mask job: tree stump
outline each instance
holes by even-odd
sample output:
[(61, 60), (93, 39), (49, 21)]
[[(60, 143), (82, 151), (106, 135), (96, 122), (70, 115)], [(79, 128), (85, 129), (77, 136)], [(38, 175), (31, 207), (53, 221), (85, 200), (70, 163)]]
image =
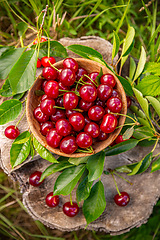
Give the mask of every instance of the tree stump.
[[(125, 208), (119, 207), (113, 201), (114, 196), (117, 192), (112, 177), (108, 175), (103, 174), (101, 179), (104, 185), (106, 201), (107, 203), (106, 208), (102, 215), (95, 221), (88, 225), (87, 230), (103, 231), (112, 235), (116, 235), (124, 233), (134, 227), (138, 227), (142, 224), (146, 223), (160, 195), (160, 187), (159, 183), (160, 179), (160, 171), (150, 173), (150, 169), (144, 173), (134, 176), (128, 176), (125, 174), (120, 174), (134, 184), (131, 186), (123, 180), (117, 177), (116, 178), (118, 185), (120, 191), (127, 191), (131, 197), (131, 201)], [(54, 183), (59, 173), (56, 173), (46, 178), (42, 185), (36, 188), (30, 185), (29, 184), (28, 180), (31, 173), (37, 170), (44, 171), (51, 163), (43, 159), (38, 155), (34, 156), (34, 158), (29, 157), (25, 162), (12, 170), (10, 163), (10, 148), (13, 141), (8, 139), (4, 136), (4, 130), (10, 123), (0, 126), (0, 144), (1, 152), (0, 165), (4, 172), (14, 180), (19, 181), (21, 190), (23, 194), (23, 202), (29, 213), (34, 219), (39, 221), (51, 228), (56, 228), (63, 231), (70, 231), (82, 229), (86, 226), (86, 221), (82, 213), (81, 204), (79, 213), (75, 218), (70, 218), (64, 215), (62, 209), (63, 203), (69, 200), (69, 196), (60, 196), (60, 205), (54, 209), (49, 208), (45, 203), (45, 198), (47, 194), (53, 190)], [(133, 149), (125, 153), (120, 154), (116, 156), (106, 157), (104, 170), (111, 169), (125, 164), (129, 164), (141, 160), (145, 155), (151, 151), (152, 147), (142, 147), (138, 146)], [(92, 47), (101, 53), (104, 59), (107, 63), (111, 63), (111, 59), (112, 45), (105, 40), (98, 37), (83, 37), (79, 39), (72, 39), (66, 38), (60, 39), (60, 43), (65, 46), (73, 44), (80, 44)], [(19, 125), (20, 132), (28, 130), (28, 126), (25, 115)], [(72, 52), (68, 51), (69, 57), (77, 57)], [(73, 201), (76, 200), (76, 191), (73, 189)], [(155, 150), (155, 154), (159, 152), (160, 148), (159, 145)], [(37, 76), (40, 74), (41, 70), (37, 70)], [(17, 120), (11, 123), (16, 124)]]

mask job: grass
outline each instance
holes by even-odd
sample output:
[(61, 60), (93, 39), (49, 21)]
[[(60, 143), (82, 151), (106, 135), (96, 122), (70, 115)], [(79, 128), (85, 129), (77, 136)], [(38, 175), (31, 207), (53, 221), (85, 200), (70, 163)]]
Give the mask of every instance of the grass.
[[(64, 37), (80, 37), (86, 35), (96, 35), (112, 42), (113, 34), (113, 30), (117, 32), (120, 38), (121, 44), (126, 34), (128, 24), (134, 27), (136, 33), (134, 47), (131, 53), (134, 57), (139, 58), (141, 45), (143, 45), (147, 53), (148, 59), (154, 61), (159, 58), (160, 41), (160, 37), (159, 33), (160, 29), (160, 3), (152, 0), (150, 6), (148, 0), (119, 0), (115, 1), (109, 0), (64, 0), (54, 0), (54, 6), (51, 0), (23, 0), (19, 1), (11, 0), (0, 0), (0, 43), (3, 45), (16, 45), (19, 41), (17, 28), (17, 24), (23, 20), (29, 24), (32, 28), (36, 29), (36, 16), (38, 16), (48, 3), (48, 10), (44, 27), (51, 38), (56, 39)], [(112, 236), (99, 232), (81, 230), (74, 232), (62, 232), (58, 230), (51, 230), (38, 221), (34, 221), (28, 214), (22, 203), (22, 197), (20, 193), (18, 184), (13, 182), (0, 169), (0, 240), (22, 239), (31, 240), (47, 239), (90, 240), (102, 240), (106, 239), (121, 240), (144, 240), (156, 240), (160, 239), (160, 200), (154, 208), (154, 212), (147, 223), (139, 228), (134, 228), (128, 233), (117, 236)], [(27, 41), (25, 42), (27, 45), (31, 38), (35, 37), (35, 32), (28, 30), (25, 35)], [(40, 15), (39, 21), (41, 24), (42, 18)], [(18, 19), (18, 14), (22, 19)]]

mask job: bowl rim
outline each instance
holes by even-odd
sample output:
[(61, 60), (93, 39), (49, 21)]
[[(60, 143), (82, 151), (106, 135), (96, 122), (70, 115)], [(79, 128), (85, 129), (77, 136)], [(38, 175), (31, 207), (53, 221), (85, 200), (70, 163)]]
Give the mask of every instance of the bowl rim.
[[(90, 156), (99, 152), (103, 150), (111, 144), (119, 134), (122, 128), (125, 121), (126, 116), (120, 116), (119, 119), (121, 123), (119, 128), (117, 128), (114, 132), (109, 134), (109, 136), (106, 140), (98, 142), (97, 143), (97, 144), (99, 148), (98, 149), (94, 149), (94, 153), (86, 153), (76, 152), (72, 154), (66, 154), (62, 152), (61, 152), (59, 148), (53, 148), (48, 145), (46, 141), (46, 137), (36, 130), (35, 124), (33, 124), (34, 118), (36, 122), (37, 121), (37, 124), (39, 124), (37, 120), (36, 120), (33, 115), (33, 111), (31, 111), (32, 107), (32, 102), (33, 96), (37, 96), (33, 93), (35, 92), (35, 88), (37, 84), (43, 81), (42, 74), (42, 72), (36, 79), (34, 83), (30, 89), (28, 93), (26, 104), (26, 116), (27, 120), (30, 130), (35, 138), (37, 139), (40, 144), (53, 153), (58, 155), (60, 156), (77, 158)], [(121, 83), (117, 77), (108, 67), (101, 64), (95, 61), (89, 59), (79, 58), (72, 58), (74, 59), (78, 62), (78, 66), (81, 63), (86, 64), (93, 64), (100, 69), (102, 68), (102, 72), (105, 69), (108, 73), (112, 74), (116, 80), (117, 85), (120, 90), (121, 98), (123, 103), (123, 107), (121, 112), (125, 115), (127, 114), (127, 103), (126, 94), (123, 87)], [(59, 65), (62, 65), (63, 61), (64, 60), (62, 60), (57, 62), (53, 65), (56, 67), (59, 67)], [(107, 145), (103, 144), (105, 143), (108, 141), (107, 140), (109, 140)], [(103, 146), (101, 145), (105, 145), (105, 147)]]

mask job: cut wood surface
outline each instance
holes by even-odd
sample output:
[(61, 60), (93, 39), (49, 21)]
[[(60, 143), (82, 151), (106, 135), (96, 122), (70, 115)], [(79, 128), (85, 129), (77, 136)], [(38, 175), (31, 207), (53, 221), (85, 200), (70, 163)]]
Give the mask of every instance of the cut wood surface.
[[(146, 222), (152, 212), (153, 208), (160, 196), (160, 171), (150, 173), (150, 168), (147, 172), (134, 176), (128, 176), (125, 174), (120, 174), (134, 184), (132, 186), (123, 180), (117, 177), (116, 178), (118, 185), (120, 191), (127, 191), (132, 199), (126, 207), (120, 207), (116, 206), (113, 200), (115, 194), (117, 194), (113, 180), (111, 176), (103, 174), (101, 179), (104, 185), (106, 201), (107, 203), (106, 208), (102, 215), (95, 221), (88, 225), (87, 229), (104, 231), (113, 235), (121, 234), (130, 230), (131, 228), (140, 226)], [(79, 213), (75, 218), (70, 218), (64, 215), (62, 209), (63, 203), (69, 200), (69, 196), (60, 196), (60, 202), (59, 206), (53, 209), (49, 208), (45, 203), (45, 198), (47, 194), (53, 190), (54, 183), (59, 173), (55, 173), (55, 174), (46, 178), (42, 185), (36, 188), (30, 185), (28, 181), (30, 174), (37, 170), (40, 171), (44, 171), (51, 163), (43, 159), (38, 154), (32, 159), (30, 156), (23, 164), (13, 169), (10, 164), (10, 148), (13, 141), (8, 139), (4, 135), (4, 130), (10, 123), (0, 126), (0, 146), (1, 152), (0, 165), (4, 172), (15, 180), (19, 180), (21, 191), (23, 194), (23, 202), (29, 213), (34, 219), (39, 221), (52, 228), (56, 228), (63, 231), (71, 231), (81, 229), (86, 226), (86, 221), (82, 213), (81, 204)], [(112, 45), (105, 40), (98, 37), (91, 37), (83, 37), (79, 39), (74, 39), (64, 38), (59, 41), (64, 45), (80, 44), (92, 47), (101, 53), (105, 61), (111, 64), (111, 57)], [(105, 163), (104, 170), (111, 169), (122, 165), (140, 161), (145, 155), (151, 151), (152, 147), (145, 148), (138, 146), (133, 149), (117, 156), (107, 157)], [(25, 115), (19, 125), (20, 132), (22, 132), (29, 129)], [(73, 201), (76, 200), (75, 189), (73, 192)], [(69, 51), (68, 54), (72, 57), (78, 57)], [(159, 145), (155, 150), (155, 154), (159, 152), (160, 148)], [(41, 73), (41, 69), (38, 69), (37, 76)], [(18, 120), (12, 122), (14, 125)]]

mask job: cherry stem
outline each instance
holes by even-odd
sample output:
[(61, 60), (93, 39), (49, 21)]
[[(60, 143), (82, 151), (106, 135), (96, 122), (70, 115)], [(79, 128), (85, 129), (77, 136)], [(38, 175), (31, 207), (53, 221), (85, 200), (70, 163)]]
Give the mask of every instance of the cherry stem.
[(84, 76), (88, 78), (97, 88), (98, 86), (88, 75), (84, 74)]
[(91, 153), (93, 152), (88, 148), (85, 148), (88, 150), (84, 151), (86, 150), (77, 149), (76, 152)]
[[(63, 107), (57, 106), (53, 106), (53, 108), (58, 108), (63, 110), (67, 110)], [(79, 112), (83, 112), (83, 110), (81, 109), (71, 109)]]
[(118, 188), (115, 178), (113, 174), (113, 172), (111, 172), (111, 174), (113, 178), (116, 188), (117, 192), (118, 192), (119, 196), (121, 196), (121, 194)]
[(72, 194), (70, 192), (70, 201), (71, 205), (73, 205), (72, 198)]
[[(78, 92), (76, 91), (71, 91), (74, 93), (78, 96), (80, 96)], [(68, 90), (59, 89), (59, 91), (66, 92), (68, 92)]]
[(52, 62), (48, 61), (51, 66), (52, 67), (57, 71), (60, 73), (61, 71), (58, 69), (52, 64), (50, 63)]
[(113, 172), (113, 173), (127, 182), (131, 185), (133, 185), (131, 182), (124, 178), (120, 175), (115, 172)]
[(151, 152), (153, 153), (158, 143), (159, 139), (160, 138), (157, 138), (156, 142)]

